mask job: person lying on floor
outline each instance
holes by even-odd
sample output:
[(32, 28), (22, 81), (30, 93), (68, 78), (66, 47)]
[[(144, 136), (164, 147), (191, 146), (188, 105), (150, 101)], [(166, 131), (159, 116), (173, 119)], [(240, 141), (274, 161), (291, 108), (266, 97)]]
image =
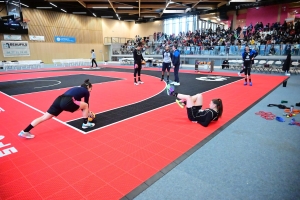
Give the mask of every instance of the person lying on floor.
[(223, 107), (222, 100), (220, 99), (212, 99), (209, 105), (209, 108), (202, 110), (203, 101), (203, 97), (202, 94), (197, 94), (193, 96), (182, 94), (180, 94), (174, 91), (174, 87), (168, 84), (166, 89), (169, 96), (173, 96), (177, 97), (176, 101), (181, 108), (184, 108), (186, 105), (187, 111), (187, 115), (189, 120), (195, 123), (198, 123), (205, 127), (209, 125), (211, 121), (217, 121), (220, 116), (221, 118), (223, 111)]

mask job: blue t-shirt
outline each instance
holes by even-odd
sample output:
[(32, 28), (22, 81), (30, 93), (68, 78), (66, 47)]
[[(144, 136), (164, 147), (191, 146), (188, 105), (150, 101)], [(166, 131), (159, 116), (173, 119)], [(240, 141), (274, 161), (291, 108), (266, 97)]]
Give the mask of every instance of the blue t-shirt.
[(84, 98), (84, 102), (89, 103), (89, 98), (90, 94), (88, 90), (86, 88), (82, 87), (76, 87), (72, 88), (66, 91), (64, 94), (65, 95), (74, 97), (75, 100), (80, 101), (81, 101), (81, 98)]

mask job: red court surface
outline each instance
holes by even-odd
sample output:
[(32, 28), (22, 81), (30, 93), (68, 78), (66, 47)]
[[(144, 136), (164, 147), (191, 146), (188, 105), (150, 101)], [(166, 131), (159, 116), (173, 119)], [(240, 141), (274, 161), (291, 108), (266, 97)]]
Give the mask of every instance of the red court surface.
[[(63, 122), (80, 117), (80, 113), (73, 114), (65, 113), (58, 117), (62, 121), (50, 120), (34, 128), (31, 132), (37, 136), (29, 141), (16, 135), (35, 118), (42, 114), (37, 110), (44, 112), (49, 106), (54, 97), (62, 93), (65, 89), (21, 95), (10, 97), (0, 92), (1, 106), (5, 111), (0, 113), (0, 135), (1, 143), (0, 172), (1, 176), (0, 187), (0, 199), (73, 199), (119, 199), (147, 180), (208, 136), (231, 120), (280, 84), (287, 78), (282, 76), (252, 75), (252, 79), (256, 81), (253, 87), (243, 86), (243, 79), (204, 93), (204, 107), (208, 107), (211, 98), (222, 98), (224, 105), (223, 117), (218, 122), (214, 122), (206, 128), (188, 121), (185, 110), (178, 107), (176, 103), (157, 109), (87, 134), (83, 134), (64, 124)], [(144, 78), (145, 84), (137, 87), (132, 86), (132, 73), (116, 73), (95, 71), (87, 73), (117, 77), (121, 74), (130, 77), (128, 84), (125, 80), (114, 82), (112, 88), (107, 88), (106, 84), (95, 84), (91, 96), (91, 105), (100, 104), (99, 109), (94, 111), (99, 112), (142, 100), (158, 93), (164, 89), (165, 84), (150, 76)], [(77, 71), (53, 72), (0, 75), (0, 82), (4, 81), (70, 74), (83, 73)], [(135, 95), (136, 90), (143, 91), (139, 96)], [(124, 90), (131, 95), (124, 97)], [(101, 93), (97, 92), (95, 88), (100, 89)]]

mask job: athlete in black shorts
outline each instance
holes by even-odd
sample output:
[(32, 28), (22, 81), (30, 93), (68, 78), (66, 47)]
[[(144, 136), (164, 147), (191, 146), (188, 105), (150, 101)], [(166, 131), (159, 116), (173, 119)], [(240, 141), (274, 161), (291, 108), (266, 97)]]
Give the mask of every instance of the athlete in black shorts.
[(173, 86), (167, 85), (167, 91), (168, 95), (174, 96), (181, 100), (176, 100), (176, 102), (183, 108), (186, 104), (188, 119), (193, 122), (198, 123), (205, 127), (209, 125), (211, 121), (215, 121), (219, 119), (218, 118), (222, 116), (223, 111), (223, 107), (222, 100), (220, 99), (213, 99), (210, 103), (209, 108), (207, 108), (203, 110), (202, 108), (203, 102), (203, 98), (202, 94), (197, 94), (193, 96), (182, 94), (176, 93)]
[(251, 72), (252, 62), (254, 59), (256, 55), (256, 51), (252, 50), (250, 52), (249, 46), (246, 46), (245, 48), (245, 52), (242, 53), (242, 58), (244, 62), (244, 68), (245, 80), (244, 85), (247, 85), (247, 77), (249, 81), (249, 85), (252, 86), (251, 77)]
[[(82, 110), (83, 120), (82, 128), (84, 129), (93, 127), (96, 124), (89, 122), (88, 123), (89, 107), (89, 99), (90, 93), (92, 89), (92, 85), (89, 81), (89, 79), (88, 79), (84, 81), (84, 83), (80, 86), (82, 87), (75, 87), (70, 89), (63, 94), (56, 98), (53, 103), (48, 110), (44, 115), (32, 121), (30, 125), (19, 133), (18, 135), (21, 137), (28, 138), (34, 138), (34, 135), (28, 132), (39, 124), (54, 117), (57, 117), (61, 112), (65, 111), (72, 112), (72, 113), (80, 109)], [(82, 99), (80, 98), (84, 98), (84, 102), (80, 100)]]

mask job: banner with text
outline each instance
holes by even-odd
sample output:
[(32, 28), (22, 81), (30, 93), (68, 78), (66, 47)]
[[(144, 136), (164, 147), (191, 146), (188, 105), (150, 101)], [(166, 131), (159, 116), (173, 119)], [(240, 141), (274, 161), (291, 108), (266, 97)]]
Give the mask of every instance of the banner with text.
[(55, 42), (64, 43), (76, 43), (76, 38), (74, 37), (58, 36), (55, 36), (54, 38)]
[(29, 35), (29, 39), (33, 41), (45, 41), (45, 37), (43, 36), (41, 36)]
[(1, 44), (3, 52), (4, 57), (17, 57), (26, 56), (30, 56), (30, 52), (29, 45), (27, 41), (1, 41)]
[(22, 40), (21, 35), (8, 35), (4, 34), (4, 40)]

